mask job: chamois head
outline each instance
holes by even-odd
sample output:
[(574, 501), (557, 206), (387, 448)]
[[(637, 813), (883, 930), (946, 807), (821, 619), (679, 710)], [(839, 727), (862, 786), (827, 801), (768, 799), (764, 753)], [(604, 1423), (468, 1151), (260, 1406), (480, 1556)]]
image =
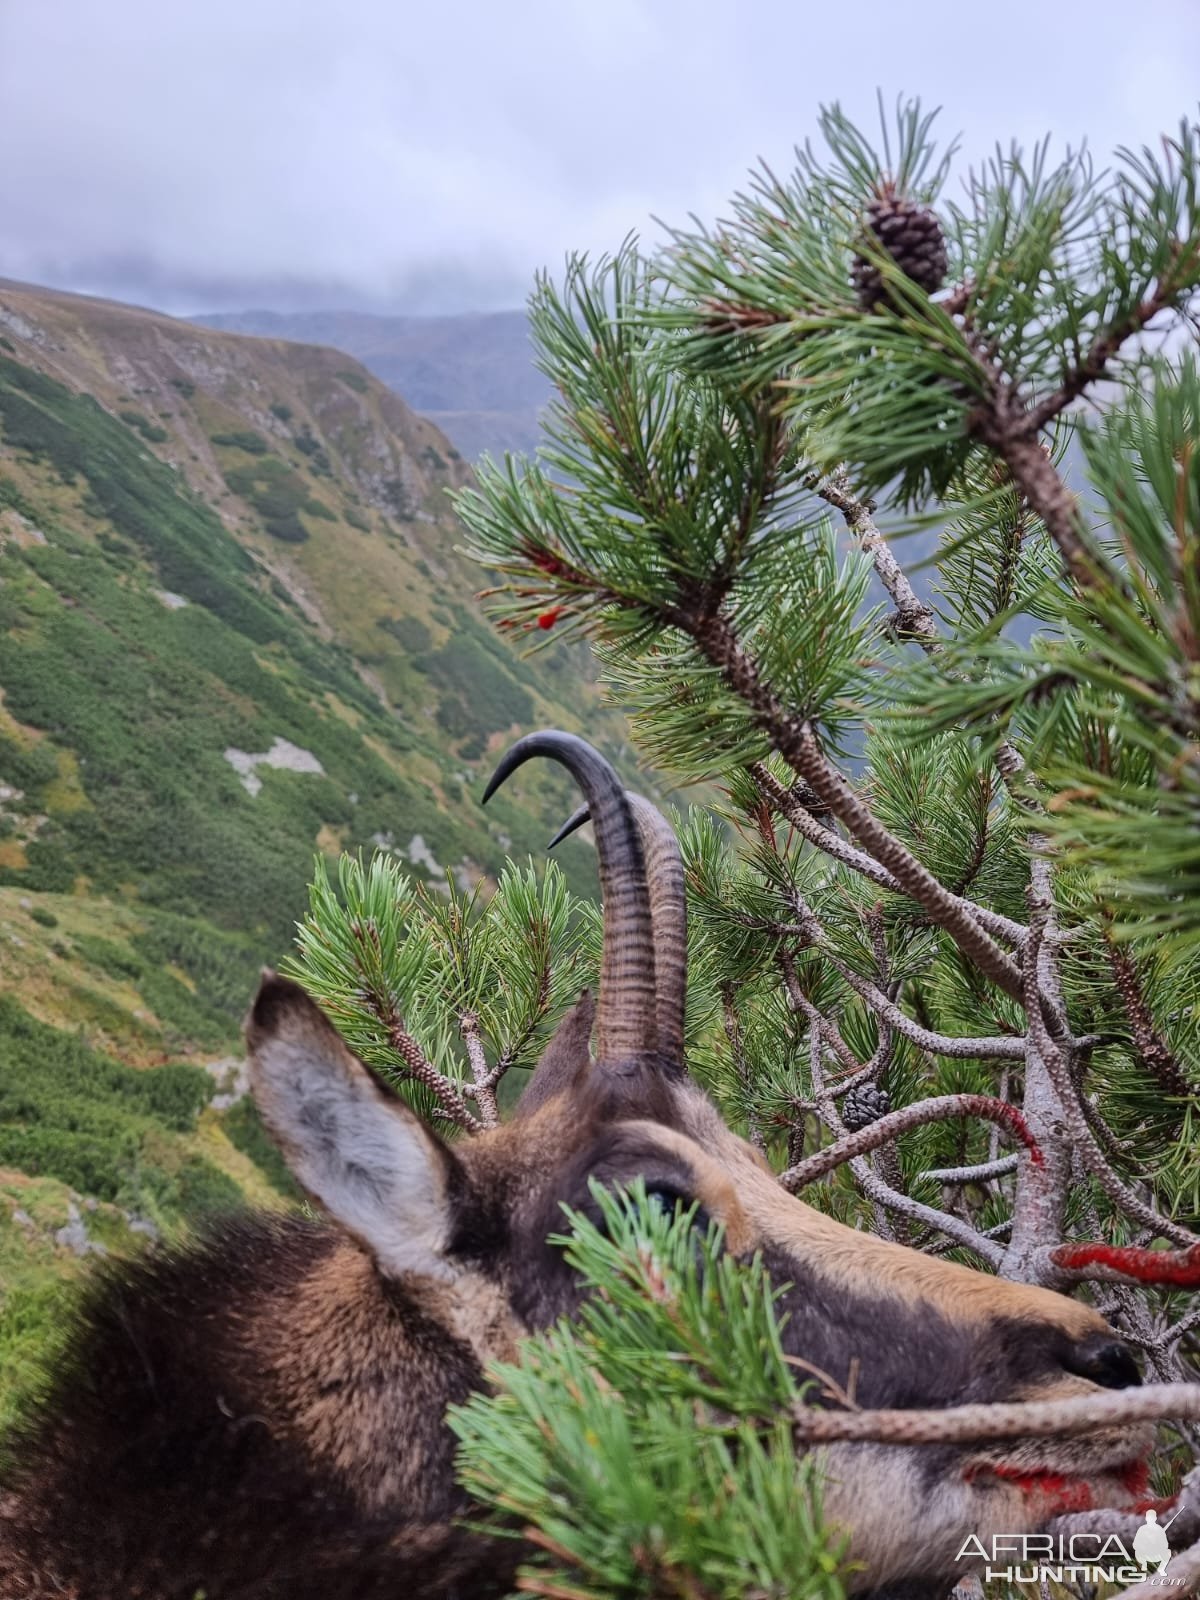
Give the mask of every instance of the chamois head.
[[(759, 1152), (731, 1131), (686, 1072), (683, 1039), (686, 974), (686, 924), (682, 865), (672, 830), (650, 804), (624, 792), (613, 770), (581, 739), (544, 732), (519, 741), (499, 767), (487, 795), (533, 755), (559, 760), (581, 784), (596, 836), (604, 906), (604, 941), (592, 1056), (590, 1002), (583, 1001), (550, 1044), (510, 1124), (449, 1148), (377, 1085), (298, 988), (270, 979), (257, 1000), (250, 1029), (254, 1092), (296, 1175), (367, 1251), (381, 1277), (424, 1278), (480, 1354), (491, 1353), (576, 1307), (581, 1290), (549, 1237), (562, 1227), (562, 1204), (589, 1213), (591, 1180), (617, 1186), (641, 1177), (649, 1190), (691, 1202), (724, 1226), (727, 1250), (762, 1255), (775, 1281), (786, 1284), (784, 1346), (840, 1383), (854, 1382), (859, 1404), (900, 1407), (1056, 1397), (1139, 1381), (1132, 1358), (1094, 1311), (1050, 1292), (1006, 1282), (849, 1229), (783, 1191)], [(1098, 1504), (1120, 1504), (1146, 1441), (1123, 1430), (1076, 1439), (991, 1448), (840, 1446), (826, 1451), (825, 1516), (849, 1528), (864, 1587), (954, 1573), (954, 1558), (966, 1535), (1034, 1526), (1089, 1492)]]
[[(106, 1600), (122, 1595), (322, 1596), (504, 1594), (512, 1569), (508, 1552), (480, 1554), (453, 1520), (462, 1511), (444, 1408), (481, 1384), (488, 1360), (513, 1356), (520, 1338), (578, 1307), (581, 1287), (548, 1237), (562, 1229), (562, 1204), (590, 1213), (592, 1180), (617, 1187), (640, 1177), (650, 1191), (692, 1202), (723, 1226), (728, 1251), (761, 1255), (784, 1294), (786, 1350), (855, 1391), (859, 1404), (899, 1407), (1056, 1397), (1138, 1382), (1133, 1360), (1094, 1311), (1064, 1298), (952, 1265), (841, 1225), (783, 1191), (759, 1152), (731, 1131), (685, 1070), (683, 1033), (687, 953), (682, 868), (672, 830), (588, 745), (563, 733), (524, 738), (505, 758), (487, 793), (535, 754), (561, 761), (581, 785), (594, 826), (604, 902), (603, 960), (596, 1007), (586, 995), (558, 1028), (508, 1124), (448, 1145), (361, 1063), (298, 985), (268, 974), (247, 1024), (254, 1096), (293, 1173), (333, 1221), (233, 1224), (188, 1252), (121, 1270), (95, 1299), (66, 1377), (31, 1442), (6, 1510), (0, 1495), (0, 1593), (54, 1590)], [(1122, 1505), (1149, 1440), (1126, 1428), (1080, 1438), (977, 1447), (832, 1446), (823, 1452), (825, 1517), (849, 1531), (859, 1590), (951, 1580), (965, 1538), (1035, 1528), (1067, 1504)]]

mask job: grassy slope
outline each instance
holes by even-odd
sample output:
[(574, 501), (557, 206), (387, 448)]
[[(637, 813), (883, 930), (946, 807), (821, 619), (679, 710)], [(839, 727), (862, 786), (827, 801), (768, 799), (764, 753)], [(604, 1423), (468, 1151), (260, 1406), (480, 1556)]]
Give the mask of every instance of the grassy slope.
[[(588, 729), (615, 755), (624, 755), (622, 724), (597, 710), (597, 694), (572, 656), (524, 661), (488, 628), (468, 600), (481, 575), (454, 552), (457, 533), (443, 491), (465, 475), (445, 440), (341, 353), (205, 332), (149, 314), (66, 296), (0, 289), (0, 325), (10, 328), (0, 349), (0, 780), (22, 794), (1, 804), (0, 881), (31, 891), (69, 893), (83, 877), (90, 892), (187, 916), (277, 949), (299, 907), (312, 851), (391, 838), (403, 852), (418, 833), (434, 856), (471, 875), (497, 870), (506, 853), (539, 853), (567, 792), (540, 772), (482, 813), (470, 793), (497, 749), (522, 727), (550, 723)], [(249, 797), (223, 751), (264, 752), (281, 737), (317, 757), (325, 774), (259, 770), (263, 790)], [(574, 871), (588, 871), (588, 852), (576, 846)]]
[[(101, 302), (0, 286), (0, 1413), (34, 1382), (70, 1281), (85, 1263), (58, 1235), (74, 1206), (95, 1241), (120, 1250), (135, 1242), (130, 1216), (170, 1231), (201, 1211), (245, 1199), (284, 1203), (285, 1180), (246, 1101), (220, 1113), (207, 1104), (218, 1079), (202, 1067), (231, 1053), (258, 965), (280, 955), (303, 908), (313, 853), (390, 842), (407, 854), (417, 834), (433, 856), (471, 878), (542, 847), (572, 799), (550, 772), (531, 773), (482, 813), (472, 793), (498, 745), (532, 724), (585, 727), (616, 755), (623, 750), (623, 725), (595, 714), (596, 693), (573, 658), (527, 664), (490, 631), (468, 602), (480, 576), (453, 551), (457, 532), (443, 492), (467, 471), (442, 436), (343, 354), (209, 332)], [(317, 758), (321, 772), (257, 768), (262, 790), (251, 796), (224, 751), (265, 752), (281, 738)], [(575, 842), (563, 863), (586, 883), (591, 852)]]

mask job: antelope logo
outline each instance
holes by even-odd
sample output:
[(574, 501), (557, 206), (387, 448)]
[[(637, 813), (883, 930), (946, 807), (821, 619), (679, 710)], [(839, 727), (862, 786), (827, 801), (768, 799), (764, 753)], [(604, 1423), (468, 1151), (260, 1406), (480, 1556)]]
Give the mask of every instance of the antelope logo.
[[(52, 1392), (22, 1437), (0, 1501), (0, 1595), (106, 1600), (351, 1600), (501, 1596), (509, 1591), (521, 1548), (467, 1531), (444, 1410), (484, 1384), (487, 1361), (515, 1356), (521, 1337), (578, 1308), (582, 1289), (548, 1238), (562, 1226), (562, 1205), (591, 1210), (590, 1180), (618, 1187), (640, 1176), (649, 1190), (699, 1203), (737, 1255), (758, 1251), (784, 1293), (785, 1348), (843, 1383), (854, 1370), (862, 1405), (913, 1407), (1065, 1396), (1138, 1382), (1134, 1360), (1095, 1311), (1049, 1292), (992, 1278), (847, 1228), (785, 1193), (758, 1152), (730, 1130), (686, 1072), (683, 1043), (686, 954), (683, 870), (672, 830), (586, 743), (558, 732), (522, 739), (501, 764), (491, 788), (534, 755), (562, 762), (580, 783), (594, 825), (605, 905), (599, 1002), (583, 997), (560, 1025), (510, 1122), (450, 1146), (366, 1069), (298, 986), (267, 974), (247, 1020), (253, 1091), (270, 1131), (324, 1218), (235, 1216), (189, 1246), (102, 1269)], [(978, 1447), (827, 1446), (821, 1453), (825, 1518), (847, 1529), (858, 1591), (951, 1584), (963, 1540), (989, 1541), (1000, 1528), (1045, 1525), (1067, 1491), (1124, 1506), (1150, 1432), (1121, 1427), (1081, 1437)]]

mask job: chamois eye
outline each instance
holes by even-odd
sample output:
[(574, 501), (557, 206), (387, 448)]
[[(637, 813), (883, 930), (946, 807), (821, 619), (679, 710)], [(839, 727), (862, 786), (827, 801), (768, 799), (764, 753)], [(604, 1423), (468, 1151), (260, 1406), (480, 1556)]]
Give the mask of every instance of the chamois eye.
[(693, 1207), (691, 1221), (692, 1227), (702, 1232), (708, 1228), (710, 1218), (703, 1207), (695, 1203), (694, 1199), (683, 1190), (667, 1182), (655, 1182), (646, 1186), (647, 1199), (667, 1216)]
[[(694, 1200), (683, 1188), (667, 1180), (644, 1182), (644, 1190), (649, 1207), (657, 1211), (664, 1216), (673, 1216), (680, 1211), (686, 1211), (694, 1206)], [(598, 1206), (591, 1202), (579, 1208), (601, 1232), (607, 1233), (606, 1219)], [(709, 1226), (709, 1217), (702, 1207), (696, 1205), (692, 1217), (692, 1226), (704, 1231)]]

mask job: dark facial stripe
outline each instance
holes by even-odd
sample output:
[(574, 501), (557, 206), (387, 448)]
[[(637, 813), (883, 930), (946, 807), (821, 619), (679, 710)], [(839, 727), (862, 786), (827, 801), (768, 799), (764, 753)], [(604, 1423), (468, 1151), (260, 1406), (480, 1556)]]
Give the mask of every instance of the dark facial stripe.
[(853, 1396), (860, 1405), (912, 1408), (1008, 1399), (1043, 1380), (1074, 1370), (1075, 1348), (1065, 1331), (1047, 1322), (1003, 1318), (957, 1323), (928, 1304), (908, 1302), (864, 1288), (852, 1289), (843, 1282), (833, 1285), (792, 1255), (768, 1248), (762, 1256), (773, 1281), (790, 1285), (781, 1298), (784, 1349), (849, 1388), (853, 1379)]

